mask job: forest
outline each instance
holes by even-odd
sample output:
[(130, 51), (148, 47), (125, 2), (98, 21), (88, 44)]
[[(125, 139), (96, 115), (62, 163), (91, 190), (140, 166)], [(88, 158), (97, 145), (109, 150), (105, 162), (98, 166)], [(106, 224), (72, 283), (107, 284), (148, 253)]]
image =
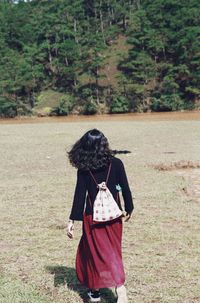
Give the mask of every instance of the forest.
[(45, 0), (20, 1), (0, 0), (0, 117), (14, 117), (20, 115), (52, 115), (114, 113), (189, 110), (200, 108), (200, 0), (194, 0), (55, 0), (51, 1)]

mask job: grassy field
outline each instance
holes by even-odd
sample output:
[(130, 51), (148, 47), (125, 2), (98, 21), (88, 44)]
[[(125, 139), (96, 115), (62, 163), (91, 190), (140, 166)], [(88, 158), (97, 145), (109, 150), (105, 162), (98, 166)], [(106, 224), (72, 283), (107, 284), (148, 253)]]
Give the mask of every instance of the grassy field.
[[(24, 124), (0, 124), (1, 145), (0, 150), (1, 163), (0, 188), (1, 201), (0, 206), (0, 253), (0, 303), (77, 303), (86, 302), (86, 291), (77, 281), (74, 268), (75, 255), (81, 232), (81, 222), (75, 224), (75, 239), (71, 242), (66, 236), (66, 224), (72, 201), (76, 177), (76, 171), (67, 162), (66, 151), (86, 130), (96, 127), (103, 131), (110, 140), (110, 144), (113, 149), (130, 149), (131, 154), (119, 156), (124, 162), (129, 179), (130, 186), (135, 196), (135, 211), (131, 221), (124, 224), (123, 252), (129, 303), (200, 303), (200, 236), (200, 207), (198, 199), (194, 196), (186, 194), (186, 190), (189, 186), (189, 180), (175, 170), (159, 170), (154, 166), (161, 165), (169, 166), (173, 163), (181, 161), (191, 161), (195, 165), (199, 163), (200, 147), (200, 121), (113, 121), (109, 121), (94, 121)], [(103, 291), (103, 303), (115, 303), (116, 299), (111, 289)]]

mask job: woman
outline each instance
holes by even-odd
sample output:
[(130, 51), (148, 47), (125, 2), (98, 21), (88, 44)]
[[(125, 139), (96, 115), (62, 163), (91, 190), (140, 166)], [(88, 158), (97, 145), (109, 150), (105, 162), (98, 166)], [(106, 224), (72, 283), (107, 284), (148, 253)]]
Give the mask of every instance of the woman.
[(83, 220), (83, 233), (78, 247), (76, 259), (76, 271), (79, 282), (89, 288), (88, 295), (91, 302), (100, 302), (100, 289), (115, 287), (116, 293), (118, 297), (118, 303), (127, 303), (126, 289), (124, 285), (125, 277), (122, 259), (121, 247), (122, 231), (122, 216), (112, 220), (99, 224), (94, 224), (93, 217), (93, 210), (94, 202), (98, 192), (98, 185), (106, 180), (106, 185), (121, 210), (122, 210), (119, 198), (119, 191), (122, 191), (125, 208), (125, 221), (129, 221), (134, 207), (131, 193), (122, 161), (114, 156), (109, 147), (108, 141), (102, 132), (96, 129), (92, 129), (84, 134), (74, 145), (69, 153), (69, 159), (71, 164), (78, 169), (77, 174), (77, 182), (75, 190), (73, 203), (67, 229), (67, 234), (69, 238), (73, 238), (74, 224), (74, 220)]

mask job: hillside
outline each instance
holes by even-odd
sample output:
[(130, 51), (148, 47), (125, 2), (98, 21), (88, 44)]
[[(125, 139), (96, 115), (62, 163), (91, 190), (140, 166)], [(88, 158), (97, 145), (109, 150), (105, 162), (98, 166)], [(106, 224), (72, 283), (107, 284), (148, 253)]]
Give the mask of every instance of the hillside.
[[(121, 59), (127, 57), (130, 46), (127, 42), (127, 38), (123, 35), (119, 35), (112, 43), (109, 47), (103, 54), (105, 61), (104, 66), (100, 69), (100, 73), (99, 86), (102, 87), (107, 87), (118, 90), (123, 87), (120, 83), (121, 72), (118, 69), (118, 65)], [(66, 93), (56, 91), (49, 89), (43, 91), (37, 96), (37, 100), (33, 109), (33, 112), (38, 115), (41, 116), (49, 115), (53, 108), (58, 107), (62, 99), (67, 97)], [(85, 73), (78, 78), (80, 85), (87, 86), (88, 83), (95, 84), (94, 80), (92, 79)], [(104, 113), (110, 110), (104, 107), (102, 109)], [(76, 112), (76, 108), (75, 106), (74, 112)]]
[(137, 1), (95, 1), (91, 2), (76, 0), (71, 3), (65, 0), (57, 2), (42, 0), (22, 1), (4, 1), (0, 3), (0, 116), (11, 116), (37, 113), (44, 108), (43, 114), (65, 115), (72, 112), (76, 113), (91, 114), (108, 112), (113, 113), (157, 111), (172, 111), (199, 108), (200, 92), (200, 73), (199, 69), (200, 55), (200, 2), (196, 0), (187, 1), (155, 0), (146, 0), (141, 3)]

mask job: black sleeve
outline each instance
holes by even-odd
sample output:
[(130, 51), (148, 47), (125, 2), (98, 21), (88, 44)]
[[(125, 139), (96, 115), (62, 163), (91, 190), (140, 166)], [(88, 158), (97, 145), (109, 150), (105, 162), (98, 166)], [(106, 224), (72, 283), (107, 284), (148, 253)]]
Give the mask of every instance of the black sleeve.
[(132, 196), (129, 186), (125, 170), (124, 166), (122, 162), (123, 161), (120, 161), (119, 168), (119, 181), (122, 191), (122, 195), (124, 200), (125, 210), (127, 213), (131, 213), (133, 211), (134, 207)]
[(77, 181), (74, 196), (71, 212), (70, 217), (68, 217), (72, 220), (76, 220), (79, 221), (83, 220), (83, 214), (85, 202), (86, 194), (86, 186), (85, 177), (84, 173), (79, 170), (77, 172)]

